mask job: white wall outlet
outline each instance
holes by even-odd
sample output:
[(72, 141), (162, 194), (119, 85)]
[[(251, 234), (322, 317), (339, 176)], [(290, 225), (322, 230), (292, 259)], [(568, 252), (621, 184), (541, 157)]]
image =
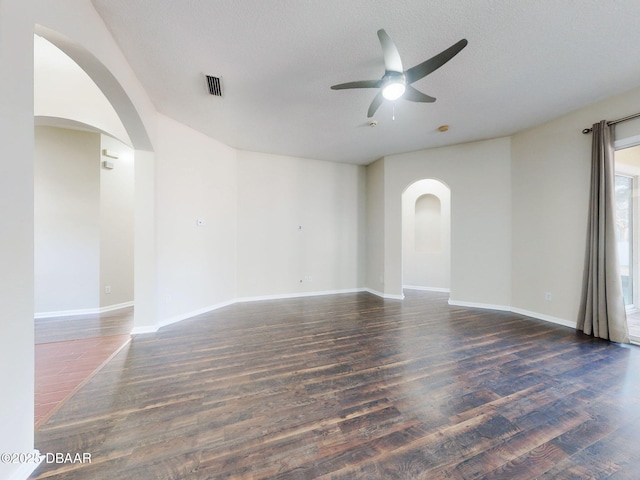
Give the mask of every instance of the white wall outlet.
[(545, 301), (552, 301), (552, 293), (550, 292), (545, 292), (544, 297)]
[(111, 286), (105, 286), (105, 294), (111, 294)]
[(204, 219), (197, 219), (196, 221), (196, 225), (198, 226), (202, 226), (206, 225), (206, 223)]

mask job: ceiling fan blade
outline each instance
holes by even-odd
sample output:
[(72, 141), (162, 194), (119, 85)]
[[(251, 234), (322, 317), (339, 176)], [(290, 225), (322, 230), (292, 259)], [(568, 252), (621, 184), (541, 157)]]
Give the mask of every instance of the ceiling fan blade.
[(421, 92), (416, 89), (410, 85), (406, 85), (406, 89), (404, 94), (402, 98), (409, 101), (416, 102), (431, 103), (436, 101), (436, 98), (432, 97)]
[(379, 88), (383, 82), (380, 80), (365, 80), (363, 81), (355, 81), (331, 86), (330, 88), (335, 90), (344, 89), (367, 88)]
[(373, 116), (382, 103), (384, 99), (384, 98), (381, 91), (377, 93), (377, 94), (372, 101), (368, 110), (367, 117), (370, 118)]
[(387, 71), (394, 71), (402, 73), (403, 69), (401, 59), (398, 51), (394, 43), (385, 31), (384, 29), (379, 29), (377, 33), (382, 49), (384, 59), (385, 69)]
[(424, 77), (439, 68), (450, 60), (466, 46), (468, 42), (465, 38), (440, 53), (429, 59), (409, 69), (405, 73), (407, 83), (412, 83)]

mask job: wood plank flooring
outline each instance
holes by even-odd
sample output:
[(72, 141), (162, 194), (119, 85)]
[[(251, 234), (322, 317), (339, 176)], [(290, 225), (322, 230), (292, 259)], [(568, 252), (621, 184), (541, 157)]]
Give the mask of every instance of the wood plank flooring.
[(91, 453), (91, 463), (42, 463), (32, 479), (330, 479), (639, 479), (640, 461), (640, 349), (607, 343), (568, 329), (514, 314), (449, 306), (443, 293), (408, 292), (405, 301), (385, 300), (366, 293), (237, 304), (164, 328), (157, 333), (137, 336), (36, 432), (36, 446), (42, 452)]
[(134, 313), (133, 306), (105, 313), (35, 319), (35, 344), (39, 344), (116, 335), (129, 334), (133, 327), (133, 317)]

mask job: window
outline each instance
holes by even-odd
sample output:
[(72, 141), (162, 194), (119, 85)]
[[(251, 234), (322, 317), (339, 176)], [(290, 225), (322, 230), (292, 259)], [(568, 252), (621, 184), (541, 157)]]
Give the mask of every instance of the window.
[(620, 269), (625, 305), (629, 307), (634, 305), (634, 283), (633, 279), (634, 275), (633, 260), (634, 262), (633, 247), (633, 230), (634, 224), (633, 220), (634, 208), (633, 202), (634, 178), (631, 176), (617, 174), (615, 181), (615, 214), (616, 218), (615, 229)]

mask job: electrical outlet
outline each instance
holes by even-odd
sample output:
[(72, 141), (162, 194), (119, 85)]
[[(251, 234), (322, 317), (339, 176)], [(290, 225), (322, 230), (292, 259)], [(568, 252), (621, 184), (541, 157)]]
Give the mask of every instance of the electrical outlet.
[(552, 301), (552, 293), (550, 292), (545, 292), (544, 297), (545, 301)]
[(111, 286), (105, 286), (105, 294), (111, 294)]

